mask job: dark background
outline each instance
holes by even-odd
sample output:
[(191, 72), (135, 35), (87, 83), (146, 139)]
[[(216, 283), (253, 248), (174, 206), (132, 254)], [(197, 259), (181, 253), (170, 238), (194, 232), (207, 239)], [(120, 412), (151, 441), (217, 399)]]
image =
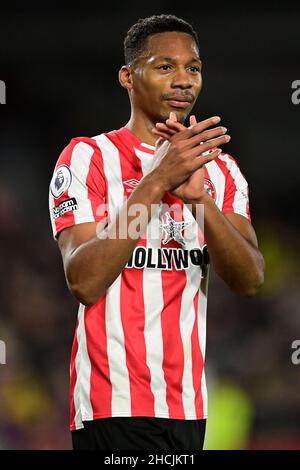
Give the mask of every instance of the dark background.
[(191, 22), (198, 33), (203, 64), (203, 89), (194, 111), (199, 119), (219, 114), (233, 139), (225, 148), (238, 162), (249, 183), (251, 216), (266, 263), (266, 283), (255, 299), (243, 299), (233, 294), (212, 273), (208, 304), (207, 373), (211, 409), (205, 448), (300, 449), (300, 420), (299, 367), (291, 362), (291, 342), (300, 338), (299, 187), (299, 128), (300, 106), (292, 103), (292, 82), (300, 78), (300, 8), (287, 3), (280, 7), (269, 5), (235, 7), (227, 3), (222, 5), (185, 2), (179, 7), (172, 1), (151, 2), (147, 5), (129, 1), (122, 4), (114, 3), (93, 5), (86, 2), (81, 8), (62, 6), (53, 2), (43, 4), (43, 9), (28, 4), (16, 7), (13, 3), (0, 10), (0, 79), (6, 82), (7, 104), (0, 106), (0, 280), (0, 339), (6, 342), (8, 364), (0, 366), (0, 449), (55, 449), (71, 448), (68, 427), (68, 393), (69, 356), (76, 318), (76, 303), (66, 289), (59, 251), (52, 237), (48, 211), (48, 188), (53, 169), (61, 150), (73, 136), (90, 136), (121, 127), (129, 118), (130, 109), (127, 94), (118, 84), (117, 73), (123, 62), (123, 38), (132, 24), (142, 17), (163, 13), (173, 13)]

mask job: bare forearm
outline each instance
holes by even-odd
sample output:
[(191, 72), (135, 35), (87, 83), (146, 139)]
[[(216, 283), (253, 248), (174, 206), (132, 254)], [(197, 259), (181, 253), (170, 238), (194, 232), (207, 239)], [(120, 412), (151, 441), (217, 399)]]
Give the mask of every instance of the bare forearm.
[(223, 215), (209, 195), (205, 194), (201, 199), (192, 203), (192, 211), (194, 216), (196, 216), (196, 204), (204, 204), (204, 224), (205, 236), (211, 261), (217, 273), (229, 286), (233, 290), (243, 295), (250, 296), (255, 294), (263, 282), (264, 276), (264, 260), (258, 248), (244, 237), (224, 215)]
[[(86, 242), (80, 245), (68, 258), (68, 262), (65, 269), (68, 284), (71, 291), (81, 302), (87, 305), (94, 304), (102, 294), (114, 281), (125, 266), (131, 255), (141, 236), (145, 231), (152, 215), (151, 212), (155, 204), (159, 203), (163, 196), (164, 192), (159, 183), (155, 181), (155, 174), (145, 177), (143, 180), (120, 210), (114, 221), (102, 232)], [(137, 207), (142, 207), (142, 217), (140, 213), (134, 213)], [(136, 225), (137, 218), (140, 224)]]

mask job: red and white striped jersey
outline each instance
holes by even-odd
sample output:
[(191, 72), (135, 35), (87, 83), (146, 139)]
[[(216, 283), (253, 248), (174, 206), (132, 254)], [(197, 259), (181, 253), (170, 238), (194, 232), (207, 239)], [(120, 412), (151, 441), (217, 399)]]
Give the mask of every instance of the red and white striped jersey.
[[(189, 210), (182, 201), (167, 193), (149, 222), (146, 232), (139, 240), (130, 260), (117, 278), (95, 304), (89, 307), (80, 304), (72, 351), (70, 368), (71, 430), (83, 428), (83, 421), (116, 416), (143, 416), (184, 419), (201, 419), (207, 417), (207, 393), (204, 369), (208, 269), (209, 261), (203, 233)], [(125, 127), (93, 138), (81, 137), (72, 139), (58, 159), (50, 186), (49, 198), (50, 212), (54, 238), (65, 228), (81, 223), (99, 221), (108, 216), (112, 220), (121, 206), (153, 164), (155, 147), (144, 144)], [(222, 212), (235, 212), (250, 219), (248, 201), (248, 185), (235, 160), (227, 154), (223, 154), (205, 166), (205, 186)]]

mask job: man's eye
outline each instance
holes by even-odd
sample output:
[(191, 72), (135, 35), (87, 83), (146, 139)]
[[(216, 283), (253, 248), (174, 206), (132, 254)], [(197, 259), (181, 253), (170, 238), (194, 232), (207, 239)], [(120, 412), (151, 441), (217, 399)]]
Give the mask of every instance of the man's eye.
[(158, 66), (158, 69), (163, 70), (168, 70), (172, 67), (171, 66), (167, 64), (163, 64), (163, 65)]
[(190, 70), (193, 72), (200, 72), (200, 68), (196, 66), (192, 66), (191, 68), (190, 66)]

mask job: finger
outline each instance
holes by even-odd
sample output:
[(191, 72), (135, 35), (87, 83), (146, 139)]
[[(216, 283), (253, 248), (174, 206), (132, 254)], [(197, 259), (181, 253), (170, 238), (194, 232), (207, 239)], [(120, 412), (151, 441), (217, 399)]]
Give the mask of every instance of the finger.
[(222, 152), (222, 149), (219, 148), (215, 149), (211, 152), (204, 156), (203, 154), (201, 157), (196, 157), (198, 158), (202, 158), (205, 163), (203, 164), (205, 164), (211, 161), (216, 159)]
[(205, 156), (201, 155), (195, 158), (192, 163), (193, 172), (197, 171), (198, 169), (203, 168), (203, 166), (211, 161), (215, 160), (222, 152), (222, 149), (218, 148), (217, 149)]
[(156, 130), (172, 134), (172, 135), (176, 133), (181, 129), (178, 130), (178, 126), (177, 128), (176, 124), (174, 128), (170, 128), (167, 124), (161, 123), (157, 123), (156, 126)]
[(193, 149), (189, 149), (187, 154), (187, 158), (194, 158), (202, 156), (203, 154), (204, 153), (210, 150), (223, 145), (229, 141), (231, 137), (228, 135), (223, 135), (225, 136), (218, 137), (214, 139), (212, 139), (202, 144), (196, 145)]
[(193, 116), (190, 116), (190, 126), (193, 126), (197, 124), (197, 121), (195, 115), (191, 115)]
[(231, 136), (227, 134), (216, 138), (211, 139), (205, 142), (202, 145), (198, 146), (202, 148), (202, 152), (200, 153), (203, 153), (216, 147), (222, 146), (222, 145), (227, 143), (231, 140)]
[[(196, 135), (195, 136), (188, 139), (186, 139), (186, 148), (192, 148), (199, 145), (201, 143), (205, 143), (213, 139), (214, 138), (225, 135), (228, 129), (222, 126), (218, 127), (214, 128)], [(208, 147), (211, 148), (213, 147)]]
[(152, 133), (157, 136), (163, 138), (165, 140), (170, 140), (172, 136), (172, 134), (165, 132), (154, 129), (152, 129)]
[[(212, 148), (216, 146), (214, 138), (216, 138), (220, 136), (224, 137), (226, 136), (227, 128), (219, 126), (208, 131), (201, 133), (189, 138), (190, 139), (185, 139), (181, 141), (181, 145), (183, 150), (190, 150), (194, 148), (198, 148), (199, 145), (205, 145), (201, 153)], [(221, 142), (221, 144), (226, 143), (230, 140), (230, 136), (228, 140), (224, 139)], [(173, 136), (172, 142), (175, 140), (176, 136)]]
[(169, 140), (176, 132), (176, 131), (168, 129), (165, 125), (165, 127), (158, 128), (154, 128), (152, 129), (152, 133), (155, 135), (163, 135), (168, 137)]
[(176, 113), (171, 111), (169, 117), (170, 120), (174, 122), (177, 122), (177, 117)]
[(177, 132), (183, 131), (186, 130), (186, 127), (182, 124), (178, 122), (174, 122), (174, 121), (168, 119), (167, 121), (166, 119), (166, 124), (165, 124), (168, 128), (173, 129)]
[[(218, 116), (214, 116), (205, 120), (201, 121), (187, 129), (183, 130), (175, 136), (174, 135), (174, 139), (179, 140), (189, 139), (190, 138), (202, 132), (213, 125), (214, 125), (220, 122), (220, 117)], [(169, 122), (168, 125), (169, 127)]]

